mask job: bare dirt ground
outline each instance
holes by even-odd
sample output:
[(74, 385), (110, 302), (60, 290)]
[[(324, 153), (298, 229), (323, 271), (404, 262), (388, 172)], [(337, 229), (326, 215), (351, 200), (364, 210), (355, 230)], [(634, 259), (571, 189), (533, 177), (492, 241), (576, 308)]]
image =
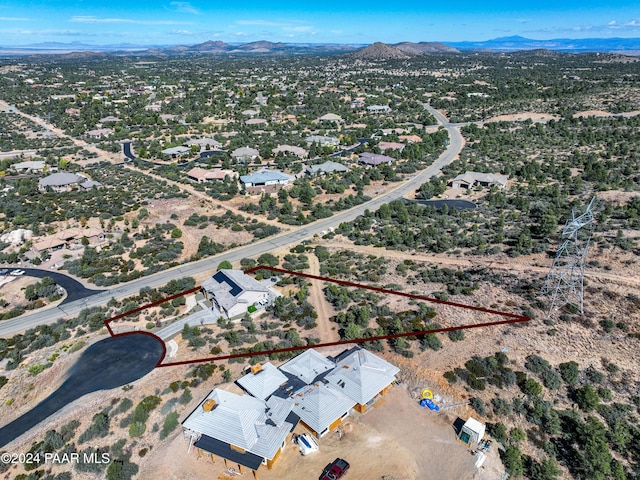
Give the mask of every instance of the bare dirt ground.
[(553, 115), (543, 113), (527, 112), (519, 112), (521, 113), (506, 115), (501, 115), (495, 116), (485, 120), (485, 123), (491, 122), (508, 121), (523, 121), (530, 120), (534, 122), (534, 123), (539, 122), (545, 123), (551, 120), (556, 120), (560, 119), (560, 117)]
[(600, 110), (589, 110), (585, 111), (576, 112), (573, 116), (575, 118), (580, 118), (593, 116), (594, 117), (602, 117), (600, 118), (609, 117), (621, 116), (624, 117), (631, 117), (640, 114), (640, 111), (625, 112), (620, 114), (614, 114), (606, 111)]
[[(322, 290), (324, 285), (322, 281), (316, 280), (308, 280), (311, 284), (310, 290), (309, 301), (318, 315), (316, 322), (318, 326), (311, 331), (312, 335), (320, 338), (322, 342), (338, 341), (340, 339), (337, 331), (336, 324), (331, 322), (329, 319), (336, 314), (334, 308), (327, 300)], [(310, 268), (308, 272), (313, 275), (320, 275), (320, 265), (317, 257), (313, 254), (307, 255)]]

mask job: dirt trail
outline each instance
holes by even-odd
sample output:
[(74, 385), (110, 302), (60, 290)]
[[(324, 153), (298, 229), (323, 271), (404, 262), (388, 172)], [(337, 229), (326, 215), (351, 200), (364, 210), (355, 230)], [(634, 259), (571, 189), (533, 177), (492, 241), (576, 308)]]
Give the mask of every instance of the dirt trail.
[[(322, 342), (336, 341), (340, 340), (336, 325), (329, 320), (331, 316), (335, 315), (335, 311), (326, 299), (322, 290), (323, 282), (316, 280), (309, 280), (311, 284), (310, 291), (309, 302), (314, 308), (318, 315), (317, 322), (317, 326), (314, 330), (318, 335)], [(320, 275), (320, 265), (316, 255), (307, 255), (310, 268), (308, 272), (312, 275)]]

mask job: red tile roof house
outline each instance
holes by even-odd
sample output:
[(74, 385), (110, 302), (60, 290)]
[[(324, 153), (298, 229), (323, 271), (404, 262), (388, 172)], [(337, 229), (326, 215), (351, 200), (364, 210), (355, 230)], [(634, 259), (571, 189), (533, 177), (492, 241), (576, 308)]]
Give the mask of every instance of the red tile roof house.
[(199, 183), (202, 183), (212, 181), (223, 181), (226, 176), (230, 179), (237, 179), (238, 175), (237, 173), (231, 170), (219, 169), (206, 169), (199, 167), (195, 167), (187, 172), (187, 177)]

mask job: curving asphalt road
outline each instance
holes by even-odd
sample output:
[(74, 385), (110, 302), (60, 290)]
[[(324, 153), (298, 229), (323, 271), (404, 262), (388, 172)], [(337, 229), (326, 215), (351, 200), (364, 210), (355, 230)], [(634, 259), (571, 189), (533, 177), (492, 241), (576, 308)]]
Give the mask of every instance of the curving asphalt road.
[(39, 278), (50, 277), (54, 280), (56, 284), (63, 288), (67, 294), (66, 298), (59, 305), (64, 305), (99, 293), (105, 290), (95, 290), (86, 288), (82, 283), (70, 276), (54, 271), (44, 269), (30, 268), (7, 268), (8, 272), (7, 275), (15, 270), (22, 270), (26, 273), (23, 275)]
[(381, 205), (403, 197), (415, 191), (419, 186), (440, 173), (443, 168), (454, 160), (464, 146), (463, 138), (456, 126), (450, 124), (443, 114), (429, 106), (424, 106), (449, 133), (450, 142), (447, 148), (433, 164), (399, 184), (396, 188), (367, 202), (329, 217), (259, 241), (251, 244), (239, 247), (205, 259), (176, 267), (120, 285), (94, 295), (59, 306), (0, 322), (0, 337), (8, 337), (38, 325), (55, 323), (59, 319), (75, 315), (85, 308), (103, 305), (112, 298), (121, 299), (138, 293), (142, 287), (161, 287), (173, 279), (188, 276), (194, 276), (207, 272), (213, 272), (221, 261), (226, 260), (235, 262), (247, 257), (255, 257), (278, 248), (295, 245), (306, 239), (345, 222), (351, 221), (367, 211), (377, 210)]

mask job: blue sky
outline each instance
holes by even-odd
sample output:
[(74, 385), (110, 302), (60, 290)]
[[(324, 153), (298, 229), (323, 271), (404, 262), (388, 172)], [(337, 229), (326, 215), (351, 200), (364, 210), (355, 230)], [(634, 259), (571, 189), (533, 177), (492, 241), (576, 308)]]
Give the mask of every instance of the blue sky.
[(414, 41), (476, 41), (505, 36), (518, 35), (536, 39), (610, 37), (640, 37), (640, 3), (620, 1), (539, 0), (534, 7), (517, 1), (475, 0), (459, 0), (455, 2), (398, 2), (321, 0), (314, 2), (295, 1), (213, 0), (202, 1), (128, 0), (0, 0), (0, 46), (23, 45), (42, 42), (79, 42), (100, 45), (126, 43), (147, 45), (194, 44), (209, 40), (221, 40), (227, 42), (248, 42), (258, 40), (323, 43), (358, 43)]

